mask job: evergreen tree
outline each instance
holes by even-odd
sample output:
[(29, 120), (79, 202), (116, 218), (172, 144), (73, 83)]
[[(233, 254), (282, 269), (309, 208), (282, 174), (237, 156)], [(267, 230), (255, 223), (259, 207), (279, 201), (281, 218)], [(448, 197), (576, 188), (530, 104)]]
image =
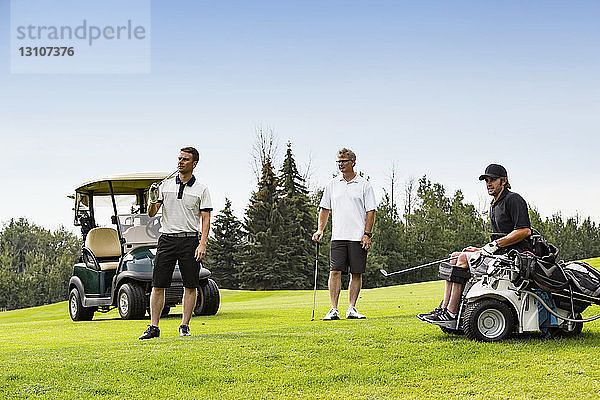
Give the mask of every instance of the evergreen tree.
[(461, 190), (457, 190), (452, 199), (449, 217), (449, 226), (453, 233), (452, 240), (455, 247), (451, 250), (455, 251), (460, 250), (468, 245), (481, 247), (490, 239), (484, 234), (487, 227), (485, 222), (473, 204), (464, 203), (464, 197)]
[(23, 218), (9, 221), (0, 232), (0, 310), (36, 306), (66, 300), (68, 283), (72, 272), (74, 263), (81, 254), (82, 241), (62, 228), (53, 232), (32, 224)]
[[(405, 222), (401, 220), (387, 193), (378, 206), (374, 230), (374, 244), (369, 263), (376, 268), (370, 268), (368, 273), (384, 268), (389, 272), (404, 269), (438, 259), (446, 258), (452, 251), (459, 250), (469, 245), (480, 245), (485, 243), (485, 223), (474, 206), (465, 202), (461, 191), (456, 191), (451, 198), (447, 196), (443, 185), (429, 181), (425, 176), (419, 180), (416, 199), (409, 210), (405, 208)], [(370, 277), (376, 284), (386, 285), (436, 279), (438, 270), (433, 266), (427, 268), (389, 278), (381, 279), (376, 276)], [(366, 280), (365, 286), (373, 285)]]
[(244, 233), (242, 229), (242, 224), (233, 214), (232, 205), (230, 200), (225, 198), (225, 206), (215, 218), (212, 229), (213, 236), (209, 237), (206, 263), (208, 268), (211, 269), (213, 279), (216, 281), (219, 287), (231, 289), (235, 289), (239, 288), (238, 274), (241, 263), (244, 237)]
[(275, 215), (280, 219), (278, 245), (276, 256), (280, 270), (280, 287), (289, 289), (304, 288), (310, 288), (312, 284), (314, 251), (314, 244), (312, 240), (312, 234), (316, 228), (316, 221), (314, 213), (305, 183), (305, 179), (299, 174), (292, 152), (291, 144), (289, 143), (279, 177), (280, 186), (277, 206)]
[(252, 193), (249, 204), (245, 214), (244, 227), (247, 234), (247, 245), (239, 275), (240, 288), (261, 290), (273, 288), (279, 281), (277, 261), (274, 256), (279, 244), (277, 234), (280, 230), (281, 219), (276, 214), (276, 207), (278, 195), (278, 180), (273, 169), (271, 156), (263, 159), (261, 178), (258, 183), (258, 190)]
[(383, 268), (389, 272), (399, 270), (407, 267), (410, 261), (407, 257), (408, 253), (404, 232), (405, 228), (404, 223), (400, 220), (397, 208), (392, 204), (390, 195), (384, 190), (384, 196), (377, 208), (375, 221), (373, 229), (373, 245), (369, 253), (367, 260), (367, 270), (364, 276), (363, 284), (365, 288), (374, 287), (410, 282), (410, 276), (406, 275), (399, 275), (391, 277), (385, 277), (378, 271)]
[[(415, 265), (447, 257), (450, 251), (456, 249), (452, 239), (454, 232), (450, 225), (449, 217), (451, 210), (451, 200), (446, 196), (444, 186), (438, 183), (433, 183), (424, 176), (419, 181), (419, 186), (417, 190), (417, 206), (412, 215), (407, 216), (407, 235), (410, 239), (408, 248), (409, 254)], [(415, 277), (420, 280), (429, 280), (437, 275), (436, 271), (422, 269), (415, 271)]]

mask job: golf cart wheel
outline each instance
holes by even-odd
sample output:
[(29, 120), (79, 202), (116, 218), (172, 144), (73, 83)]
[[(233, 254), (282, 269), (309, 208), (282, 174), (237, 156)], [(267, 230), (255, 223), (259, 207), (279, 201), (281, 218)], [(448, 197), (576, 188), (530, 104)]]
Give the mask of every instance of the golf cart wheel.
[(94, 313), (95, 309), (92, 307), (83, 307), (80, 294), (77, 288), (73, 288), (70, 292), (69, 297), (69, 310), (70, 316), (73, 321), (88, 321), (92, 320)]
[(463, 323), (466, 336), (470, 339), (487, 342), (493, 342), (500, 341), (506, 338), (513, 332), (515, 324), (515, 318), (510, 305), (504, 302), (494, 299), (487, 298), (468, 303), (465, 310)]
[(215, 315), (219, 309), (220, 301), (219, 290), (216, 282), (209, 278), (200, 282), (200, 286), (198, 289), (198, 293), (196, 305), (194, 311), (194, 315), (198, 316), (201, 315)]
[(144, 317), (146, 312), (146, 300), (144, 290), (142, 287), (134, 283), (124, 283), (119, 289), (117, 297), (117, 305), (119, 313), (122, 319), (128, 320), (131, 319), (140, 319)]

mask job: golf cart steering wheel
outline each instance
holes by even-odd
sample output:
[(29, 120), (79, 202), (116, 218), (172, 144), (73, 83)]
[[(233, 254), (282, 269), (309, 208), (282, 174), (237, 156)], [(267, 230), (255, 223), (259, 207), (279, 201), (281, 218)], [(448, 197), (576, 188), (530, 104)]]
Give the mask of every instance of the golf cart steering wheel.
[(145, 231), (148, 237), (155, 239), (159, 237), (160, 233), (159, 230), (161, 226), (160, 220), (161, 216), (156, 216), (150, 218), (145, 227)]

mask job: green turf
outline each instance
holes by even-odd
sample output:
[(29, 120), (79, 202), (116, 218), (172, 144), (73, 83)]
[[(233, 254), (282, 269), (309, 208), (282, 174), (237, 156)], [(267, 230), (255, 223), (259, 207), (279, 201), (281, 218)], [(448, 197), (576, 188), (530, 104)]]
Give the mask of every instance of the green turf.
[[(201, 399), (347, 398), (352, 399), (449, 398), (511, 399), (516, 398), (597, 398), (600, 390), (600, 322), (587, 323), (579, 338), (543, 341), (536, 335), (519, 335), (501, 343), (477, 343), (460, 336), (443, 334), (437, 327), (420, 322), (414, 316), (417, 312), (433, 309), (442, 293), (442, 281), (361, 291), (358, 309), (368, 316), (367, 320), (311, 321), (312, 291), (278, 291), (268, 292), (222, 291), (222, 306), (217, 316), (193, 318), (191, 326), (193, 337), (180, 339), (177, 334), (181, 309), (175, 308), (172, 316), (161, 321), (162, 338), (141, 342), (137, 338), (144, 330), (148, 321), (122, 321), (116, 312), (98, 314), (92, 322), (72, 322), (68, 316), (66, 303), (0, 313), (0, 398), (28, 398)], [(329, 308), (327, 291), (318, 291), (317, 317), (321, 318)], [(600, 312), (600, 307), (588, 308), (587, 315)], [(347, 291), (341, 295), (345, 304)]]
[(583, 260), (582, 261), (586, 262), (592, 266), (597, 269), (600, 269), (600, 257), (596, 257), (598, 258), (587, 259)]

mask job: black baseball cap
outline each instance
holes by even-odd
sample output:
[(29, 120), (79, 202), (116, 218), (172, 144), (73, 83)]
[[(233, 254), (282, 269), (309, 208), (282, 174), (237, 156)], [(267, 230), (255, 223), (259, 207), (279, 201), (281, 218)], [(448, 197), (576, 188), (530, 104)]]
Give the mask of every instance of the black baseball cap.
[(485, 170), (484, 174), (479, 177), (479, 180), (483, 180), (487, 177), (494, 179), (496, 179), (502, 177), (507, 177), (507, 173), (506, 169), (502, 166), (498, 164), (489, 164)]

